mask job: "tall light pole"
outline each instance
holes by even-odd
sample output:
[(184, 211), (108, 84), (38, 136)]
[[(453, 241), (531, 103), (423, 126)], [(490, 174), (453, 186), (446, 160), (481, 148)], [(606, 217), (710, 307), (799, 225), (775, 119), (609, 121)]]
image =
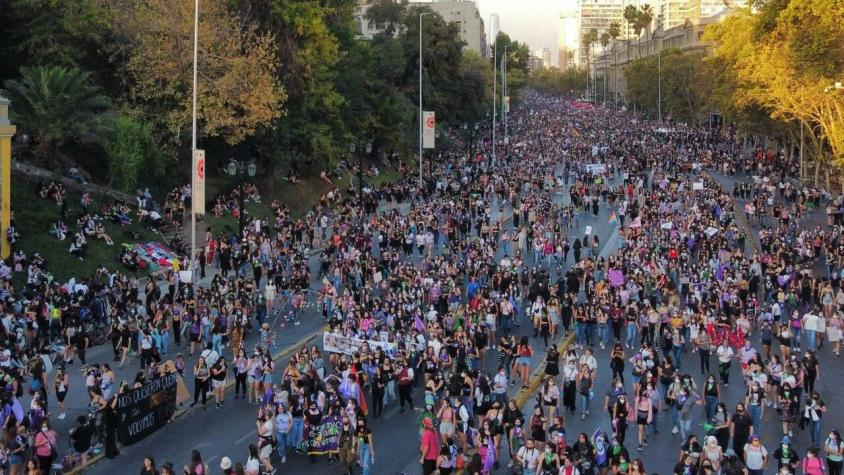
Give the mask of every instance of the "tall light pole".
[(658, 53), (658, 118), (659, 122), (662, 122), (661, 103), (661, 47)]
[(492, 129), (492, 160), (491, 164), (493, 169), (495, 167), (496, 155), (496, 117), (497, 111), (496, 107), (497, 97), (496, 87), (497, 79), (497, 38), (494, 38), (494, 47), (493, 58), (494, 64), (493, 99)]
[[(197, 96), (198, 92), (197, 77), (198, 37), (199, 11), (199, 0), (195, 0), (194, 30), (193, 59), (193, 80), (192, 103), (192, 145), (191, 188), (192, 200), (194, 200), (196, 191), (197, 145)], [(189, 269), (193, 272), (195, 268), (196, 252), (196, 207), (194, 201), (191, 204), (191, 248)]]
[(507, 86), (507, 50), (509, 45), (505, 45), (503, 54), (501, 67), (502, 71), (502, 121), (504, 126), (505, 140), (505, 153), (508, 145), (508, 117), (509, 113), (506, 101), (507, 93), (508, 95)]
[(418, 140), (419, 154), (419, 185), (421, 190), (423, 183), (423, 142), (422, 138), (423, 132), (423, 121), (422, 98), (422, 74), (423, 66), (422, 43), (422, 17), (435, 14), (431, 12), (424, 12), (419, 14), (419, 97), (419, 136)]

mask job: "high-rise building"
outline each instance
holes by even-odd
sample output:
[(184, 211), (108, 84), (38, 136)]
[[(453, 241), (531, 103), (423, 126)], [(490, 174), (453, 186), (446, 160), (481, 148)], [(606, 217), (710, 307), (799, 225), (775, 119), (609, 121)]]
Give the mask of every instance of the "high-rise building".
[[(626, 39), (634, 36), (633, 28), (625, 20), (623, 14), (627, 5), (638, 5), (640, 0), (579, 0), (578, 31), (578, 44), (576, 60), (579, 66), (587, 57), (587, 51), (581, 40), (584, 34), (593, 29), (597, 30), (599, 38), (604, 32), (608, 33), (610, 26), (613, 22), (618, 22), (620, 26), (620, 35), (618, 39)], [(599, 51), (601, 44), (593, 45), (591, 55)]]
[(559, 25), (558, 46), (560, 54), (560, 58), (559, 65), (560, 69), (565, 69), (569, 66), (573, 66), (579, 64), (580, 24), (580, 9), (564, 10), (559, 14)]
[(549, 48), (542, 48), (539, 53), (539, 55), (541, 58), (543, 62), (543, 67), (547, 68), (551, 67), (552, 64), (551, 59), (551, 53)]
[(455, 23), (459, 26), (460, 36), (462, 40), (466, 43), (466, 48), (477, 52), (482, 55), (486, 55), (486, 46), (487, 42), (484, 22), (480, 15), (478, 8), (474, 0), (438, 0), (430, 2), (419, 2), (430, 8), (441, 16), (447, 22)]
[(684, 24), (685, 20), (689, 18), (703, 18), (715, 16), (726, 10), (748, 6), (748, 0), (658, 0), (655, 9), (656, 16), (652, 30), (667, 30)]
[[(460, 37), (466, 44), (467, 49), (475, 51), (483, 56), (487, 56), (487, 40), (485, 26), (474, 0), (434, 0), (436, 1), (415, 2), (411, 3), (421, 3), (440, 15), (446, 22), (455, 23), (459, 26)], [(368, 23), (366, 12), (374, 0), (358, 0), (358, 7), (356, 16), (360, 25), (361, 37), (370, 39), (381, 31)]]

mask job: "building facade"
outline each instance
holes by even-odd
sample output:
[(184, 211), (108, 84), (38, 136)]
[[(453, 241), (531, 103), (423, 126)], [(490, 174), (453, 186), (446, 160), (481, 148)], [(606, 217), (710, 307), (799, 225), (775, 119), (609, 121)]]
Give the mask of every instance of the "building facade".
[[(627, 87), (625, 72), (629, 64), (636, 59), (658, 54), (665, 50), (672, 49), (678, 49), (685, 52), (701, 51), (708, 52), (708, 46), (702, 42), (703, 33), (707, 26), (720, 21), (728, 15), (730, 11), (723, 11), (716, 15), (704, 18), (687, 18), (681, 25), (665, 30), (659, 30), (654, 32), (651, 38), (642, 40), (632, 39), (620, 41), (610, 45), (608, 49), (595, 57), (594, 62), (591, 66), (591, 77), (606, 78), (606, 87), (608, 100), (624, 101), (625, 94)], [(603, 91), (595, 91), (598, 97), (603, 97)], [(600, 85), (605, 83), (599, 79)]]
[[(474, 51), (485, 57), (488, 53), (488, 45), (484, 22), (474, 0), (439, 0), (430, 2), (411, 2), (411, 6), (416, 3), (426, 6), (437, 13), (447, 22), (456, 23), (459, 27), (460, 38), (465, 42), (467, 49)], [(358, 0), (357, 18), (360, 25), (360, 36), (369, 40), (381, 31), (368, 23), (366, 12), (373, 2), (372, 0)]]
[[(617, 21), (621, 27), (619, 39), (625, 39), (634, 37), (634, 32), (631, 26), (625, 20), (623, 15), (625, 8), (629, 5), (638, 5), (640, 0), (579, 0), (578, 31), (578, 44), (576, 61), (578, 65), (585, 64), (587, 53), (585, 46), (580, 39), (588, 32), (593, 29), (597, 30), (599, 38), (603, 33), (609, 33), (610, 24)], [(600, 49), (600, 45), (593, 45), (589, 56)]]

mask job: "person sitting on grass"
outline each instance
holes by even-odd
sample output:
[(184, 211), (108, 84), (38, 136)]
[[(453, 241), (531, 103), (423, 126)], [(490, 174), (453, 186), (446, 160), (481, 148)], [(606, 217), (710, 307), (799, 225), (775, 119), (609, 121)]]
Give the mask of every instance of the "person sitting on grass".
[(85, 237), (81, 233), (77, 232), (75, 235), (74, 240), (71, 244), (69, 250), (70, 253), (75, 256), (82, 260), (86, 257), (86, 251), (87, 243)]
[(111, 237), (107, 233), (103, 221), (98, 221), (95, 227), (94, 235), (96, 238), (104, 240), (109, 246), (113, 245), (114, 243)]
[(49, 234), (54, 236), (60, 241), (64, 241), (66, 237), (67, 231), (67, 227), (61, 219), (60, 219), (52, 223), (51, 228), (48, 232)]

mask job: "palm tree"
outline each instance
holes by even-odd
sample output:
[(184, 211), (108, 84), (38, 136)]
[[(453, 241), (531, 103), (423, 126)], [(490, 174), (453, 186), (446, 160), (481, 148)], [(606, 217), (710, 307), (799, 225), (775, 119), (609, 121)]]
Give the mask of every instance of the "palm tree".
[(588, 99), (589, 93), (589, 61), (590, 49), (593, 42), (591, 32), (587, 32), (583, 34), (582, 42), (586, 52), (586, 95)]
[[(639, 26), (639, 17), (640, 13), (637, 7), (633, 5), (627, 5), (624, 10), (623, 17), (627, 22), (636, 32), (637, 36), (641, 30)], [(630, 59), (628, 54), (628, 56), (628, 62)], [(639, 56), (637, 51), (637, 57)]]
[(21, 128), (29, 133), (37, 140), (40, 157), (48, 161), (56, 158), (58, 149), (66, 140), (84, 137), (88, 140), (100, 141), (110, 132), (113, 121), (110, 113), (111, 101), (98, 87), (89, 83), (90, 74), (74, 67), (40, 66), (36, 67), (22, 67), (20, 80), (7, 80), (5, 84), (11, 104), (11, 109)]
[[(604, 63), (602, 81), (603, 94), (602, 95), (602, 102), (606, 102), (607, 72), (606, 63), (605, 61)], [(608, 45), (610, 41), (610, 36), (608, 32), (603, 32), (600, 37), (600, 42), (602, 46), (602, 51), (605, 53)]]
[[(650, 37), (651, 29), (651, 25), (653, 21), (654, 17), (654, 13), (652, 7), (648, 4), (644, 4), (641, 8), (639, 14), (639, 21), (642, 27), (648, 34)], [(648, 54), (650, 51), (650, 47), (649, 45)]]
[(609, 27), (609, 34), (612, 39), (613, 43), (614, 71), (614, 103), (618, 93), (617, 82), (618, 73), (617, 68), (617, 59), (616, 40), (620, 35), (621, 24), (617, 21), (613, 21)]
[[(583, 41), (585, 46), (587, 50), (587, 63), (586, 67), (587, 71), (587, 96), (589, 96), (588, 81), (590, 65), (590, 61), (591, 49), (598, 40), (599, 36), (598, 32), (596, 28), (591, 28), (584, 36)], [(593, 89), (594, 87), (594, 79), (593, 81)]]

